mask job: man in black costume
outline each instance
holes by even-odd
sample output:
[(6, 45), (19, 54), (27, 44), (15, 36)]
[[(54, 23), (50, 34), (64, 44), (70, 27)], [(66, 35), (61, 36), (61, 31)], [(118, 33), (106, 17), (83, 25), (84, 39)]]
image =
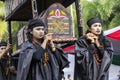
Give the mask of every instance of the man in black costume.
[(102, 27), (102, 23), (100, 19), (96, 18), (92, 18), (87, 21), (88, 29), (87, 34), (83, 36), (78, 39), (75, 44), (75, 69), (74, 80), (108, 80), (108, 73), (112, 58), (113, 52), (113, 51), (110, 41), (108, 41), (108, 40), (103, 34)]
[(17, 74), (17, 79), (15, 80), (61, 80), (63, 75), (63, 71), (62, 71), (69, 63), (66, 56), (60, 48), (54, 45), (51, 34), (46, 34), (46, 28), (43, 22), (43, 21), (38, 18), (37, 18), (29, 21), (28, 28), (28, 34), (27, 32), (28, 41), (27, 41), (22, 44), (18, 63)]
[(9, 58), (7, 54), (8, 50), (10, 49), (10, 45), (5, 42), (0, 42), (0, 80), (6, 80), (7, 79), (8, 69), (8, 58)]

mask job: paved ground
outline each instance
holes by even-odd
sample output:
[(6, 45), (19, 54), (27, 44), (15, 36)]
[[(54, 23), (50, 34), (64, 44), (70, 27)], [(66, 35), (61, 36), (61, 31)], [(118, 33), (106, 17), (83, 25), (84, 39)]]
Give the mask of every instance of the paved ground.
[(120, 66), (119, 66), (112, 64), (109, 71), (109, 80), (118, 80), (118, 76), (117, 75), (119, 74)]

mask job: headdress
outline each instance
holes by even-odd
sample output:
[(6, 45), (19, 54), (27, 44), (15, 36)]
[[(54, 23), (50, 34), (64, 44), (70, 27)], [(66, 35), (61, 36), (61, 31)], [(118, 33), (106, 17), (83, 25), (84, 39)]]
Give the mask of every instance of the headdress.
[(34, 27), (41, 26), (45, 26), (42, 20), (38, 18), (34, 18), (36, 19), (31, 19), (28, 24), (28, 29), (33, 29)]
[(88, 20), (87, 23), (88, 27), (91, 27), (92, 24), (97, 23), (101, 23), (102, 25), (102, 21), (100, 19), (96, 18), (92, 18)]

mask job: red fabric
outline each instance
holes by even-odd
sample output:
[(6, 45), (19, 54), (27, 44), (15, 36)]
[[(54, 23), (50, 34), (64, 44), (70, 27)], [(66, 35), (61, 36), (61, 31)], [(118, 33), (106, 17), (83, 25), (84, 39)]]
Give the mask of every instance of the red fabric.
[(75, 50), (75, 46), (74, 45), (64, 48), (63, 49), (64, 54), (65, 53), (74, 55), (75, 51), (74, 48)]
[(67, 51), (72, 50), (76, 47), (73, 45), (71, 46), (70, 46), (66, 48), (63, 49), (63, 51)]
[(116, 40), (120, 40), (120, 30), (116, 31), (106, 36), (108, 36), (108, 37)]

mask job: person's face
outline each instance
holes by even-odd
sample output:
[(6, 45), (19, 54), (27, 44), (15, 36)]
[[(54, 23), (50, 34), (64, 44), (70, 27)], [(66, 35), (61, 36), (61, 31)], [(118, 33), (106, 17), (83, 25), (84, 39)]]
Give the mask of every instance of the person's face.
[(101, 34), (102, 30), (102, 26), (101, 23), (94, 23), (94, 25), (93, 23), (89, 29), (90, 32), (96, 35), (97, 35)]
[(0, 49), (0, 55), (6, 48), (6, 46), (1, 46)]
[(39, 39), (43, 38), (45, 34), (45, 30), (44, 26), (37, 26), (39, 27), (34, 27), (32, 31), (30, 32), (33, 36), (33, 38)]

